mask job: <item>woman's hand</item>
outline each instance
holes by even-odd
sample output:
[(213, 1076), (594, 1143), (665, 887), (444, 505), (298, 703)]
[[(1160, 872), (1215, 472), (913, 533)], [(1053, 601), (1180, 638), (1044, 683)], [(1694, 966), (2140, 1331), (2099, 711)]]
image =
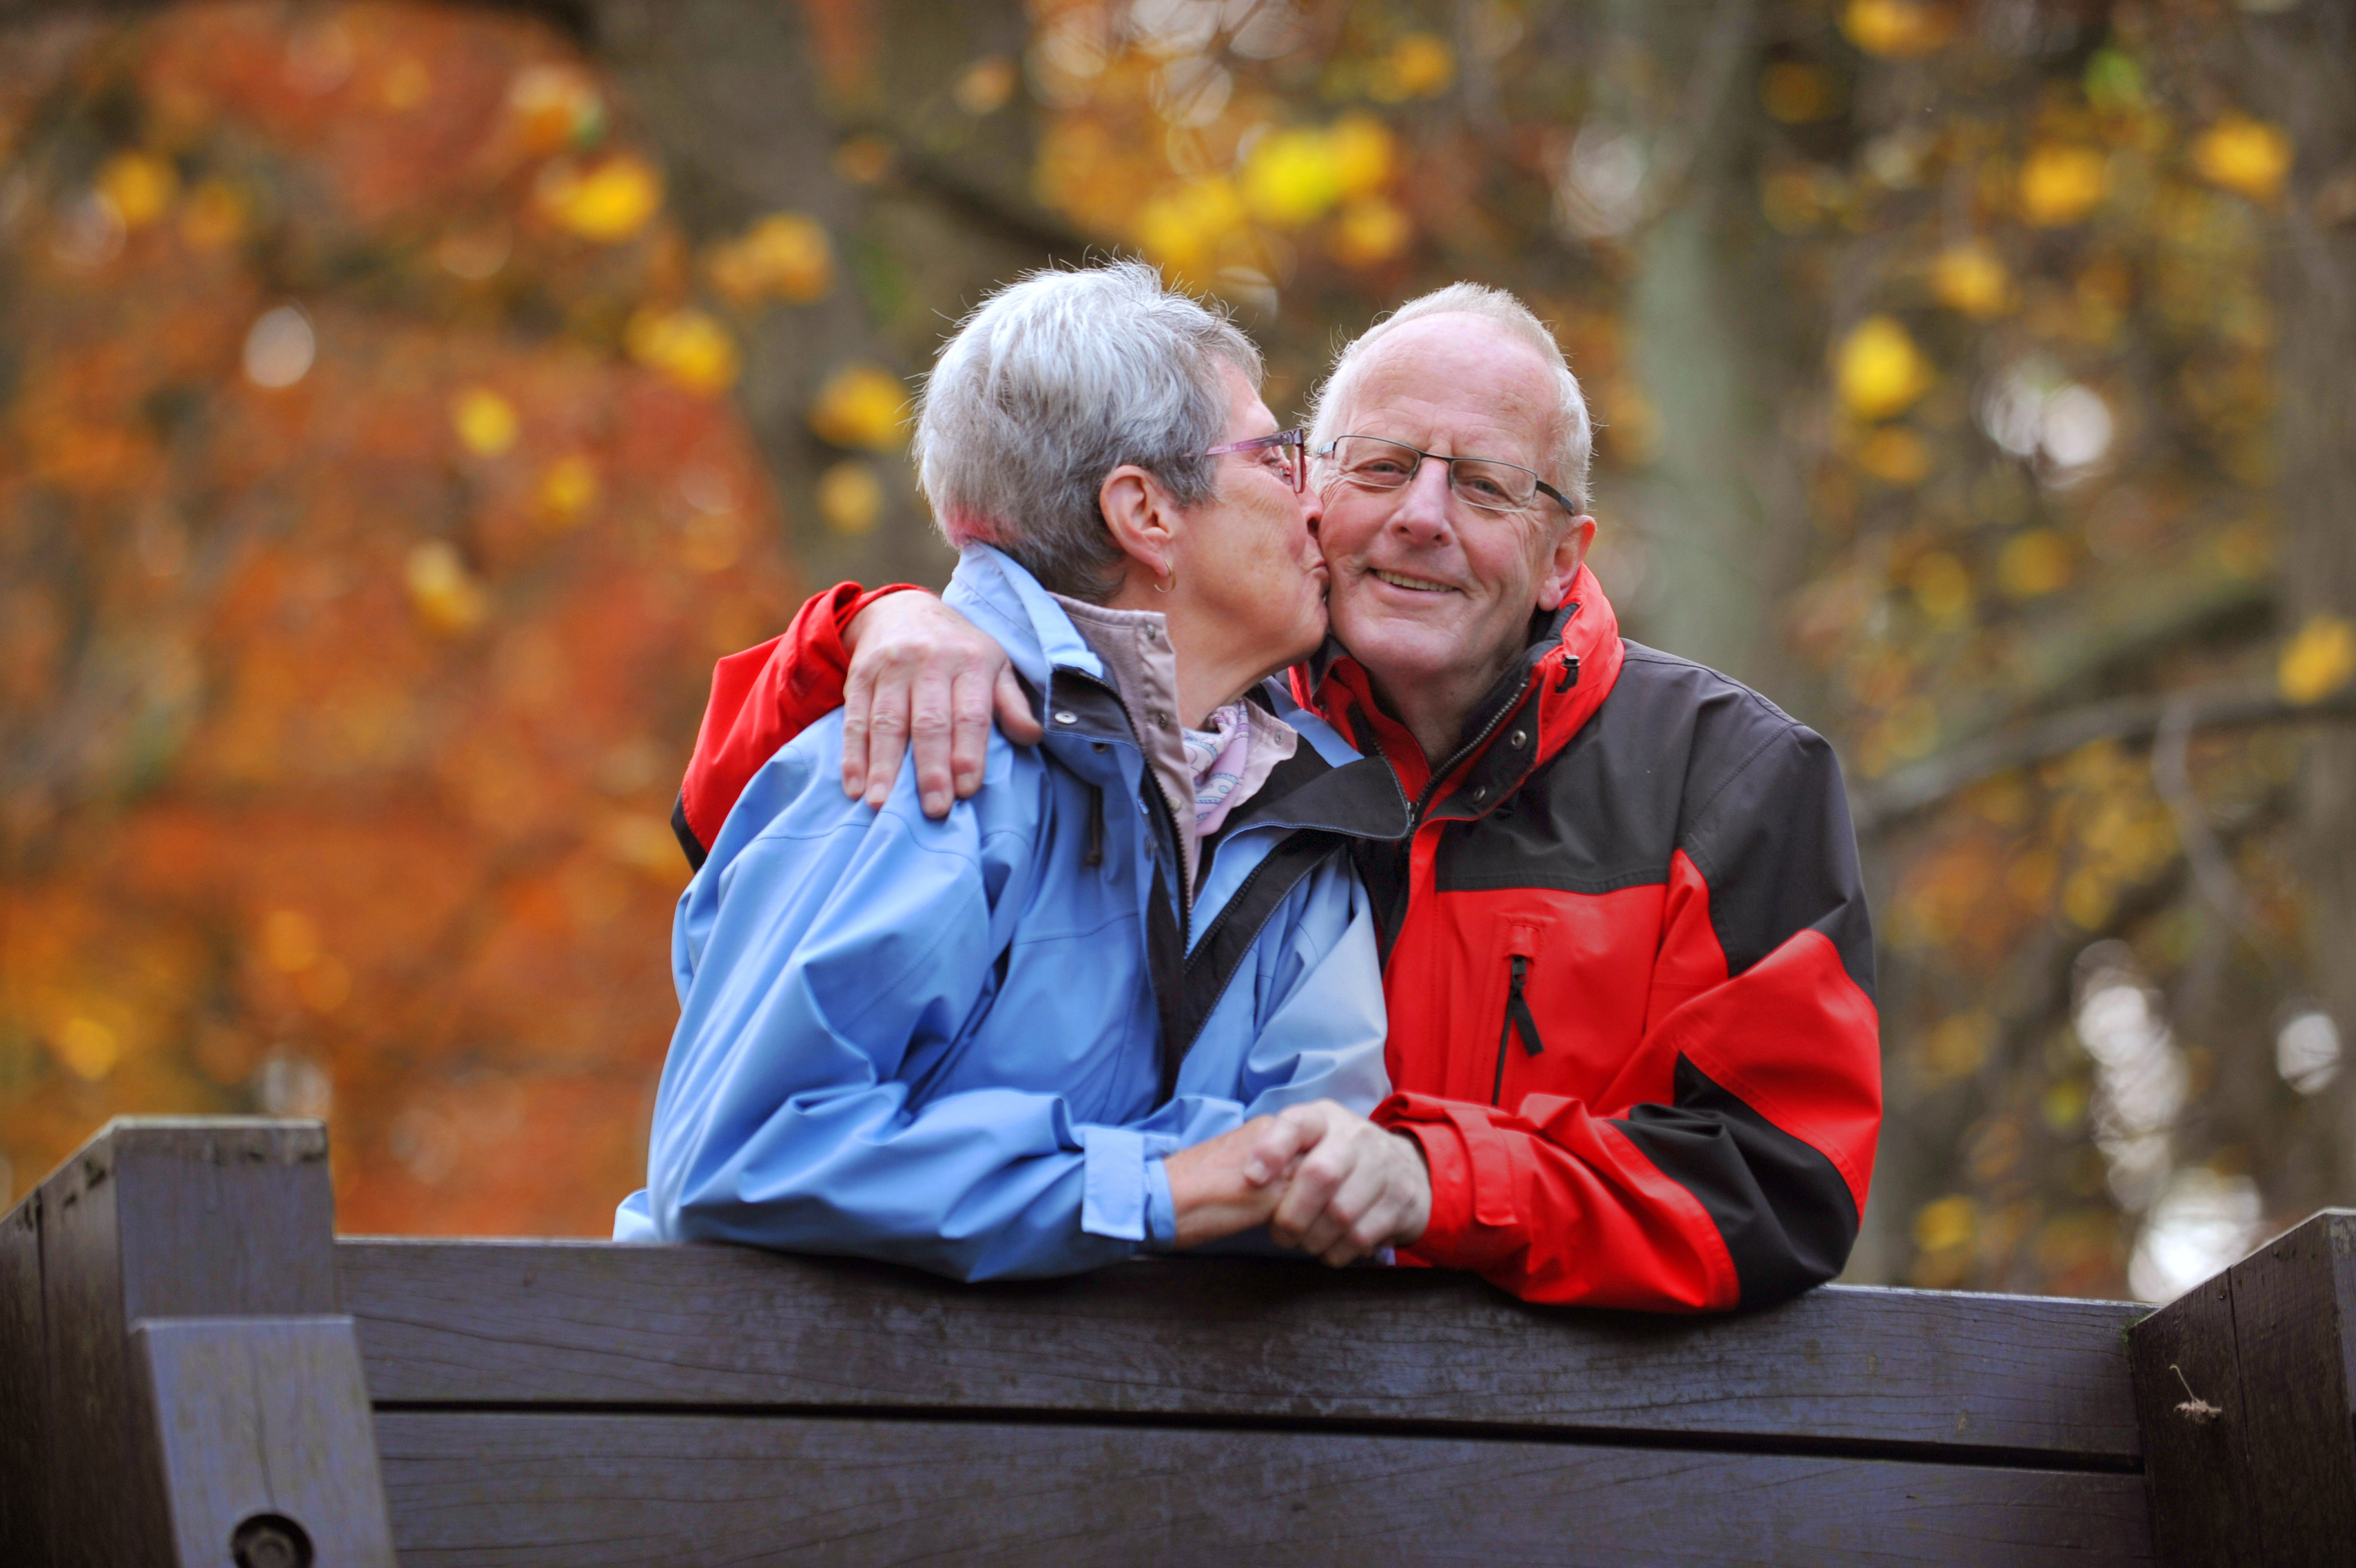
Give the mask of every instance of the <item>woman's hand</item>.
[(1043, 734), (1002, 649), (958, 612), (926, 592), (899, 592), (877, 600), (853, 618), (843, 634), (852, 654), (845, 682), (842, 784), (845, 793), (878, 808), (888, 799), (905, 755), (913, 749), (921, 808), (931, 818), (945, 818), (954, 800), (970, 797), (980, 786), (993, 708), (1002, 735), (1017, 745), (1036, 745)]
[(1165, 1156), (1164, 1164), (1176, 1213), (1176, 1246), (1184, 1250), (1266, 1224), (1284, 1193), (1286, 1169), (1255, 1155), (1275, 1129), (1276, 1118), (1262, 1115), (1230, 1132)]

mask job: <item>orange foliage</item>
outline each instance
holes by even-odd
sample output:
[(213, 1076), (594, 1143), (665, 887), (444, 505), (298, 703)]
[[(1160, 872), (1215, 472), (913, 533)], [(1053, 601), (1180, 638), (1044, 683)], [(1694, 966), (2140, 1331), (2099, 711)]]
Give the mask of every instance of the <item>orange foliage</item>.
[[(657, 292), (668, 225), (552, 221), (542, 173), (566, 156), (648, 167), (627, 138), (607, 135), (595, 76), (542, 27), (490, 14), (381, 4), (310, 10), (259, 4), (188, 7), (116, 32), (80, 59), (67, 124), (11, 123), (19, 145), (92, 128), (72, 117), (112, 93), (134, 108), (106, 132), (175, 177), (162, 183), (123, 162), (95, 192), (59, 179), (48, 212), (7, 234), (16, 394), (0, 411), (0, 532), (11, 746), (34, 766), (11, 777), (7, 923), (0, 936), (0, 1147), (20, 1190), (106, 1116), (119, 1112), (324, 1112), (332, 1124), (341, 1224), (354, 1231), (603, 1233), (615, 1202), (642, 1178), (642, 1125), (673, 1017), (665, 931), (685, 870), (665, 822), (712, 658), (777, 626), (796, 596), (768, 482), (735, 409), (625, 350), (620, 327)], [(548, 82), (572, 83), (562, 135), (535, 125)]]

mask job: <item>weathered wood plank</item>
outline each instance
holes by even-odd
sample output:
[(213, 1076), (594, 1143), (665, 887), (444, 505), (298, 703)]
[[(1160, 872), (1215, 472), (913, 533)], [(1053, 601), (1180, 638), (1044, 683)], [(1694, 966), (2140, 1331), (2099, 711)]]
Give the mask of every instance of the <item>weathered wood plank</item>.
[(1073, 1281), (971, 1288), (878, 1265), (778, 1256), (734, 1248), (348, 1240), (337, 1245), (341, 1298), (357, 1321), (371, 1391), (378, 1402), (948, 1409), (1406, 1422), (1587, 1433), (1797, 1437), (2132, 1466), (2141, 1453), (2122, 1330), (2145, 1310), (2134, 1305), (1829, 1287), (1768, 1311), (1730, 1321), (1534, 1308), (1462, 1275), (1210, 1261), (1141, 1262)]
[[(2139, 1401), (2151, 1423), (2151, 1492), (2160, 1560), (2172, 1563), (2342, 1564), (2356, 1559), (2356, 1211), (2319, 1213), (2148, 1319), (2130, 1335)], [(2221, 1411), (2214, 1418), (2179, 1411), (2171, 1361), (2193, 1373), (2193, 1390)], [(2222, 1393), (2201, 1386), (2203, 1375), (2222, 1385)]]
[(784, 1418), (380, 1412), (377, 1427), (402, 1562), (512, 1567), (644, 1564), (1164, 1563), (1740, 1564), (2110, 1565), (2149, 1561), (2142, 1483), (2135, 1476), (1518, 1442), (1186, 1429)]
[(328, 1313), (335, 1310), (332, 1214), (325, 1130), (318, 1122), (225, 1118), (123, 1118), (111, 1122), (41, 1185), (43, 1288), (49, 1365), (49, 1524), (57, 1563), (98, 1565), (170, 1562), (168, 1508), (127, 1337), (138, 1317)]
[(39, 1192), (29, 1193), (0, 1223), (0, 1538), (11, 1561), (47, 1563), (49, 1553), (46, 1494), (47, 1357), (40, 1257)]
[(2356, 1348), (2356, 1212), (2322, 1213), (2260, 1249), (2230, 1270), (2236, 1344), (2247, 1408), (2248, 1466), (2268, 1564), (2345, 1564), (2356, 1556), (2356, 1380), (2351, 1375), (2351, 1356)]
[(160, 1466), (169, 1496), (176, 1563), (185, 1568), (214, 1568), (229, 1557), (233, 1541), (268, 1531), (288, 1544), (287, 1563), (305, 1561), (359, 1568), (394, 1568), (395, 1559), (372, 1430), (372, 1416), (349, 1318), (323, 1316), (151, 1319), (131, 1328), (131, 1354), (142, 1369)]
[(2169, 1564), (2212, 1564), (2219, 1568), (2256, 1568), (2265, 1561), (2253, 1522), (2255, 1511), (2246, 1465), (2245, 1419), (2248, 1408), (2234, 1345), (2233, 1292), (2226, 1276), (2220, 1273), (2130, 1330), (2131, 1359), (2146, 1447), (2147, 1482), (2152, 1499), (2155, 1557)]

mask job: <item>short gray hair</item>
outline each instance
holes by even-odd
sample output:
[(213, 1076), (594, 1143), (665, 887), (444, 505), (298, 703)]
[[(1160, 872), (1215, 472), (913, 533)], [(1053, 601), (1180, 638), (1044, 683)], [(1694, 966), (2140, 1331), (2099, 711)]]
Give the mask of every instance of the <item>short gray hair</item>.
[(992, 295), (963, 321), (939, 352), (920, 400), (914, 445), (921, 488), (950, 544), (986, 542), (1008, 553), (1052, 592), (1099, 603), (1119, 590), (1123, 559), (1098, 504), (1102, 483), (1112, 468), (1131, 463), (1154, 473), (1183, 509), (1200, 505), (1216, 491), (1216, 460), (1202, 455), (1225, 435), (1230, 413), (1219, 369), (1231, 365), (1257, 387), (1263, 372), (1259, 350), (1222, 313), (1164, 285), (1156, 270), (1140, 262), (1119, 262), (1089, 269), (1034, 271)]
[(1312, 398), (1311, 446), (1321, 447), (1343, 432), (1338, 425), (1349, 383), (1367, 348), (1395, 328), (1419, 317), (1449, 313), (1468, 314), (1494, 321), (1537, 351), (1554, 372), (1558, 402), (1545, 452), (1538, 464), (1544, 477), (1569, 499), (1575, 510), (1584, 514), (1590, 504), (1590, 472), (1592, 452), (1592, 425), (1583, 393), (1553, 332), (1525, 305), (1508, 291), (1461, 281), (1414, 299), (1381, 319), (1338, 351), (1330, 375)]

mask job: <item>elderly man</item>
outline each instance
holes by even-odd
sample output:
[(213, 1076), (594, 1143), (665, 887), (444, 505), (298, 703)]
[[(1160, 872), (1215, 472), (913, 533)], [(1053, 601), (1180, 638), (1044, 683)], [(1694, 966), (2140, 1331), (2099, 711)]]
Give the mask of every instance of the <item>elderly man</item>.
[[(1826, 743), (1756, 694), (1696, 664), (1628, 642), (1584, 557), (1596, 526), (1586, 511), (1590, 421), (1552, 334), (1510, 295), (1461, 283), (1412, 302), (1343, 349), (1317, 403), (1311, 438), (1333, 639), (1290, 675), (1290, 693), (1391, 768), (1414, 813), (1407, 838), (1361, 845), (1357, 858), (1382, 928), (1393, 1095), (1365, 1119), (1327, 1104), (1298, 1107), (1221, 1147), (1249, 1182), (1284, 1182), (1275, 1237), (1338, 1264), (1392, 1245), (1403, 1262), (1469, 1269), (1530, 1300), (1667, 1310), (1718, 1310), (1778, 1299), (1834, 1276), (1847, 1261), (1866, 1198), (1880, 1107), (1870, 935), (1838, 767)], [(688, 843), (724, 812), (745, 764), (833, 703), (845, 675), (866, 764), (845, 757), (846, 789), (889, 790), (910, 731), (927, 810), (972, 787), (993, 700), (1010, 738), (1038, 733), (1000, 657), (924, 595), (862, 596), (848, 585), (811, 604), (785, 639), (748, 655), (716, 692), (678, 819)]]

